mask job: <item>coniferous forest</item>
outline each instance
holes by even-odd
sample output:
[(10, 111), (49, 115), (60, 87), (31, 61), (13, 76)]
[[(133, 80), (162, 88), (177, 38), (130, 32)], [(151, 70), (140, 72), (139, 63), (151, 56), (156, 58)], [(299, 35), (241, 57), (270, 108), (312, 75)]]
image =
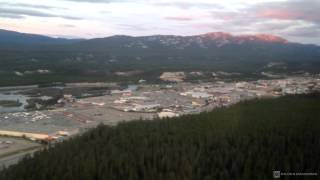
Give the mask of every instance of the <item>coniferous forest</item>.
[(0, 172), (0, 180), (149, 180), (197, 180), (232, 179), (272, 179), (274, 170), (286, 172), (318, 173), (318, 177), (300, 177), (303, 178), (319, 178), (320, 168), (320, 94), (298, 96), (290, 96), (274, 99), (253, 100), (240, 103), (228, 108), (220, 108), (210, 112), (170, 119), (147, 121), (138, 121), (123, 123), (115, 127), (101, 125), (81, 136), (75, 137), (67, 141), (53, 145), (40, 152), (35, 153), (33, 157), (25, 157), (20, 163)]

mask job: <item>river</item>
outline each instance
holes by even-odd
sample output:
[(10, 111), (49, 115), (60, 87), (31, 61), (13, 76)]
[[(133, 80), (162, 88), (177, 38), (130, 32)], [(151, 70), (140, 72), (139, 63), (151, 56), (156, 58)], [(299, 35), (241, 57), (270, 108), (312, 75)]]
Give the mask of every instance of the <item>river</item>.
[(18, 107), (4, 107), (0, 106), (0, 113), (16, 112), (25, 111), (24, 106), (28, 104), (26, 100), (30, 98), (28, 97), (20, 94), (16, 94), (16, 91), (8, 91), (10, 92), (0, 93), (0, 101), (3, 100), (9, 100), (14, 101), (19, 100), (20, 103), (22, 103), (22, 105)]

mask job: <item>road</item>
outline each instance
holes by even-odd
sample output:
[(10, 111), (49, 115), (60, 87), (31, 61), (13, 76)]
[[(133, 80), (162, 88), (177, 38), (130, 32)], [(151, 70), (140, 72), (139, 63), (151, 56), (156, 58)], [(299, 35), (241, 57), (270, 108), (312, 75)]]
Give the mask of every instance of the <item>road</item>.
[(33, 146), (35, 147), (31, 147), (27, 149), (23, 150), (18, 153), (10, 153), (13, 155), (10, 155), (3, 157), (0, 158), (0, 169), (4, 167), (7, 167), (11, 165), (15, 164), (26, 155), (28, 154), (32, 154), (37, 151), (40, 150), (41, 146)]

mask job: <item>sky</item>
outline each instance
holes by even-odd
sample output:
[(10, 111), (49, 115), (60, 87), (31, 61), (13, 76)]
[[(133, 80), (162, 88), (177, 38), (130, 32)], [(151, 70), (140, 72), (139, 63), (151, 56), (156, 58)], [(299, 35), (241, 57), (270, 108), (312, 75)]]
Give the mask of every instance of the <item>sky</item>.
[(140, 36), (160, 34), (171, 35), (196, 35), (211, 32), (228, 32), (236, 35), (241, 34), (271, 34), (280, 36), (293, 42), (318, 44), (320, 46), (320, 0), (0, 0), (0, 29), (4, 29), (30, 33), (41, 34), (54, 37), (77, 38), (90, 38), (105, 37), (115, 35), (125, 35)]

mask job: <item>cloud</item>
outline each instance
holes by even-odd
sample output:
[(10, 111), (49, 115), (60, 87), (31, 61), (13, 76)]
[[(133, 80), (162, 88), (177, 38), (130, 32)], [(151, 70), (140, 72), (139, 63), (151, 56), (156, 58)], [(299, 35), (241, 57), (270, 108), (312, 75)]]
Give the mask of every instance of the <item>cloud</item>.
[[(288, 0), (282, 1), (265, 2), (248, 5), (238, 9), (211, 10), (211, 16), (212, 22), (197, 24), (195, 26), (201, 26), (204, 28), (223, 31), (227, 31), (235, 33), (265, 33), (278, 35), (286, 37), (313, 38), (319, 36), (320, 26), (320, 0)], [(213, 22), (219, 22), (218, 25)]]
[(1, 2), (1, 5), (4, 6), (13, 7), (26, 8), (41, 9), (66, 9), (64, 8), (58, 7), (43, 5), (33, 4), (23, 3), (19, 3), (5, 2)]
[(284, 2), (278, 2), (262, 3), (252, 7), (249, 10), (253, 11), (256, 15), (257, 17), (273, 19), (284, 20), (299, 20), (306, 21), (318, 24), (320, 24), (320, 1), (318, 0), (288, 0)]
[(191, 21), (195, 18), (183, 16), (168, 16), (163, 18), (167, 20), (182, 21)]
[(172, 1), (174, 2), (163, 2), (153, 3), (153, 5), (157, 6), (161, 6), (176, 7), (182, 9), (196, 8), (207, 9), (224, 9), (224, 6), (223, 6), (219, 4), (213, 3), (195, 2), (178, 2)]
[[(315, 36), (319, 36), (320, 26), (320, 0), (227, 0), (223, 1), (203, 0), (54, 0), (38, 1), (16, 0), (2, 0), (0, 7), (0, 18), (11, 18), (6, 22), (4, 21), (0, 22), (1, 26), (7, 23), (7, 28), (14, 25), (20, 30), (23, 25), (36, 32), (43, 27), (42, 33), (49, 31), (52, 34), (62, 34), (69, 35), (77, 34), (84, 37), (106, 36), (116, 34), (138, 35), (161, 34), (191, 35), (204, 33), (212, 31), (220, 31), (238, 34), (263, 33), (279, 35), (287, 38), (311, 41), (314, 37), (314, 42), (320, 43), (319, 39)], [(18, 20), (9, 20), (12, 19), (21, 19), (26, 17), (30, 21)], [(74, 20), (84, 19), (82, 21), (70, 22), (69, 19)], [(30, 24), (31, 21), (35, 24), (42, 24), (39, 26)], [(44, 17), (42, 18), (32, 18), (34, 17)], [(64, 19), (55, 19), (55, 17), (60, 18)]]
[(58, 26), (68, 28), (72, 28), (77, 27), (75, 25), (71, 24), (61, 24)]
[(54, 17), (66, 19), (75, 20), (79, 20), (83, 19), (83, 18), (66, 15), (56, 14), (48, 13), (37, 10), (28, 9), (12, 8), (6, 8), (0, 7), (0, 17), (7, 18), (13, 18), (15, 19), (20, 18), (24, 18), (25, 16), (44, 17), (51, 18), (49, 17)]
[(62, 0), (65, 1), (79, 2), (94, 3), (105, 3), (120, 2), (130, 2), (130, 0)]
[(281, 32), (291, 28), (297, 25), (297, 23), (293, 21), (283, 21), (273, 20), (269, 20), (261, 23), (256, 23), (254, 28), (255, 28), (259, 31), (264, 31), (266, 30), (270, 32)]
[(10, 14), (6, 13), (0, 12), (0, 17), (5, 18), (16, 19), (20, 19), (25, 18), (23, 16), (15, 14), (12, 14), (8, 13)]
[(290, 36), (303, 37), (307, 38), (311, 38), (320, 37), (320, 27), (315, 25), (314, 26), (304, 27), (299, 27), (289, 30), (283, 34)]
[(132, 30), (137, 31), (137, 30), (140, 31), (149, 31), (152, 27), (146, 25), (140, 24), (136, 25), (124, 24), (119, 23), (119, 24), (116, 25), (122, 29), (128, 30)]

